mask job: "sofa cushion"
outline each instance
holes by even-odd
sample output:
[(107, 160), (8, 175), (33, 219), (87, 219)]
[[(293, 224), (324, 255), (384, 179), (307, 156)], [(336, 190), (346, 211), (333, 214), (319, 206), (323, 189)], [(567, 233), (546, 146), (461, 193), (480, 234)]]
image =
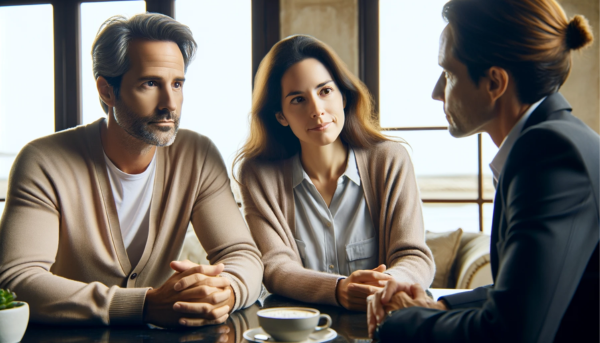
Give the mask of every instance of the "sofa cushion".
[(426, 243), (431, 250), (434, 258), (436, 269), (435, 276), (431, 288), (449, 288), (448, 281), (450, 276), (450, 272), (460, 245), (461, 237), (464, 232), (460, 228), (454, 231), (442, 232), (434, 232), (426, 231)]
[(491, 270), (489, 250), (490, 244), (490, 236), (478, 233), (464, 233), (456, 259), (456, 268), (454, 277), (455, 281), (455, 288), (470, 289), (493, 283)]

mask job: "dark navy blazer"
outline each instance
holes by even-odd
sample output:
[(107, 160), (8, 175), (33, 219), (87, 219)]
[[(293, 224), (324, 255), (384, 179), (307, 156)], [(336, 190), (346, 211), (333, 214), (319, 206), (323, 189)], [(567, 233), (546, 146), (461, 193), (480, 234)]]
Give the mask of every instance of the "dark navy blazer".
[(599, 341), (599, 275), (598, 255), (600, 220), (599, 210), (600, 168), (600, 136), (571, 114), (571, 107), (560, 93), (555, 93), (547, 97), (531, 115), (510, 152), (499, 179), (495, 196), (490, 252), (491, 266), (494, 284), (464, 293), (443, 297), (452, 310), (444, 311), (415, 307), (394, 312), (379, 328), (379, 337), (381, 342), (487, 342), (491, 341), (508, 342)]

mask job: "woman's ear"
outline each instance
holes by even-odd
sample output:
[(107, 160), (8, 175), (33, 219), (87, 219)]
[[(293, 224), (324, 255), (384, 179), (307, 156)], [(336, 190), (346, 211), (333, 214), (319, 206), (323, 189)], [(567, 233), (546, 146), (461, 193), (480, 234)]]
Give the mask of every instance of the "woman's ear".
[(282, 112), (277, 112), (276, 114), (276, 118), (279, 123), (283, 126), (289, 126), (289, 124), (284, 116)]
[(113, 88), (103, 76), (99, 76), (96, 81), (97, 89), (100, 97), (105, 104), (110, 108), (115, 106), (116, 98), (114, 94)]

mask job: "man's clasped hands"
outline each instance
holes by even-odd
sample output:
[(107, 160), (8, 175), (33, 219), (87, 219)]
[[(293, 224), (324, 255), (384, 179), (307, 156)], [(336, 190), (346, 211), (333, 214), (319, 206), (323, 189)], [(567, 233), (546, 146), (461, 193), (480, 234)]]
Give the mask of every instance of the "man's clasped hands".
[(200, 326), (223, 323), (227, 318), (235, 303), (235, 296), (229, 279), (218, 275), (224, 271), (224, 264), (210, 265), (198, 265), (188, 260), (183, 261), (173, 261), (170, 265), (175, 272), (161, 287), (149, 290), (146, 295), (144, 310), (144, 321), (162, 327)]

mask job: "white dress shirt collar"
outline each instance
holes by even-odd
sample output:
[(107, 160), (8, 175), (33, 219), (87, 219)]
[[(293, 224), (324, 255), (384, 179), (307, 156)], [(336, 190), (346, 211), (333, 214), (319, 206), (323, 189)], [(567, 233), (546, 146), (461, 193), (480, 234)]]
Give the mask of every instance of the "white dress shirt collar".
[[(352, 149), (348, 149), (348, 156), (346, 170), (342, 176), (345, 176), (359, 186), (361, 185), (360, 177), (358, 171), (354, 152)], [(300, 152), (293, 159), (293, 188), (297, 187), (304, 179), (312, 183), (308, 175), (303, 168), (301, 161)]]
[(531, 105), (529, 109), (525, 113), (514, 126), (501, 144), (499, 149), (496, 155), (492, 161), (489, 166), (492, 171), (494, 179), (494, 185), (496, 185), (499, 179), (502, 170), (506, 162), (508, 156), (513, 146), (520, 135), (524, 125), (531, 114), (547, 97), (543, 97), (542, 99), (535, 103)]

